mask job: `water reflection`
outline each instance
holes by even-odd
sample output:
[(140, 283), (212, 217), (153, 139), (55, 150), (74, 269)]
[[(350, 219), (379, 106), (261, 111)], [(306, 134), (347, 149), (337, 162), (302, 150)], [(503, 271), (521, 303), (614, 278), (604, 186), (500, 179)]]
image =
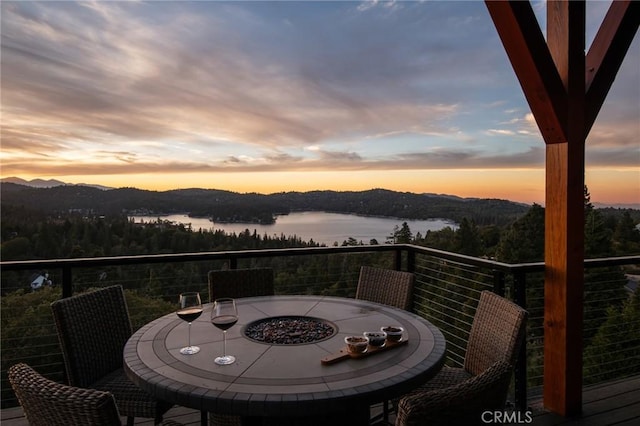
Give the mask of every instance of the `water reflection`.
[(256, 232), (260, 235), (278, 236), (282, 235), (289, 236), (295, 235), (306, 241), (312, 240), (331, 247), (336, 241), (339, 245), (344, 241), (352, 238), (367, 245), (373, 239), (382, 244), (394, 231), (395, 227), (399, 227), (406, 221), (414, 236), (418, 232), (424, 235), (428, 230), (437, 231), (448, 226), (457, 230), (457, 225), (451, 221), (441, 219), (421, 220), (411, 220), (391, 218), (359, 216), (348, 214), (321, 212), (298, 212), (277, 217), (276, 223), (267, 225), (248, 223), (215, 223), (205, 218), (195, 218), (179, 214), (163, 216), (134, 216), (130, 217), (136, 222), (155, 222), (158, 218), (178, 223), (189, 224), (194, 231), (199, 229), (208, 230), (219, 229), (229, 233), (234, 233), (238, 234), (248, 229), (251, 233)]

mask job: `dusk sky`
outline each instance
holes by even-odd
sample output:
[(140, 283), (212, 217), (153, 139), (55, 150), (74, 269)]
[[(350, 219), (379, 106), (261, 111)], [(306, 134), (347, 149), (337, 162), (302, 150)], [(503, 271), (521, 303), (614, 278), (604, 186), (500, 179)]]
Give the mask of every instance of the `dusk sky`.
[[(284, 2), (160, 1), (30, 2), (1, 1), (1, 177), (51, 178), (69, 182), (159, 190), (196, 187), (265, 193), (322, 189), (361, 190), (375, 188), (544, 203), (544, 143), (483, 1), (292, 1)], [(637, 34), (586, 143), (586, 182), (595, 203), (640, 203), (640, 43)], [(610, 4), (610, 1), (587, 1), (587, 50)], [(545, 1), (531, 3), (545, 32)]]

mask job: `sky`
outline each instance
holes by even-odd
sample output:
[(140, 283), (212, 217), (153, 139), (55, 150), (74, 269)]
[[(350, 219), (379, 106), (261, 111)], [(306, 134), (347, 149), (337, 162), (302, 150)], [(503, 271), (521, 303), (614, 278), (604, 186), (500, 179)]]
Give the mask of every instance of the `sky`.
[[(159, 190), (197, 187), (246, 192), (272, 193), (286, 191), (384, 189), (510, 200), (544, 205), (545, 171), (545, 145), (483, 1), (135, 1), (1, 1), (1, 128), (0, 177), (57, 179), (65, 182)], [(640, 203), (640, 42), (637, 34), (587, 140), (585, 181), (594, 203)], [(587, 50), (608, 8), (609, 1), (587, 1)], [(531, 2), (544, 33), (545, 1)]]

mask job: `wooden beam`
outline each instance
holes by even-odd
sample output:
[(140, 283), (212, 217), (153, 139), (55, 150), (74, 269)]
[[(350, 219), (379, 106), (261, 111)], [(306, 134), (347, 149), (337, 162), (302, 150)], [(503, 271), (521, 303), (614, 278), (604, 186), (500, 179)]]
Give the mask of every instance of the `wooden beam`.
[(591, 129), (619, 69), (640, 25), (640, 1), (617, 0), (612, 2), (586, 57), (586, 86), (585, 139)]
[(567, 141), (566, 131), (567, 95), (552, 58), (532, 8), (528, 1), (518, 1), (486, 0), (486, 5), (507, 53), (544, 140), (547, 144), (562, 143)]
[(544, 405), (552, 411), (567, 416), (580, 414), (582, 407), (582, 351), (584, 279), (583, 272), (584, 246), (584, 171), (585, 141), (584, 122), (585, 100), (585, 1), (547, 1), (547, 43), (568, 97), (565, 124), (567, 140), (560, 144), (547, 144), (546, 171), (545, 242), (545, 271), (544, 352)]
[(640, 1), (618, 0), (613, 3), (585, 59), (585, 0), (547, 0), (547, 41), (545, 41), (529, 2), (484, 0), (546, 144), (545, 272), (544, 406), (567, 417), (579, 414), (582, 408), (582, 350), (584, 279), (583, 271), (584, 253), (584, 199), (585, 139), (602, 105), (637, 30), (640, 17)]
[[(575, 200), (575, 187), (579, 186), (569, 176), (577, 174), (568, 168), (572, 158), (584, 155), (584, 147), (567, 144), (546, 145), (547, 174), (545, 217), (544, 357), (543, 405), (551, 411), (564, 416), (572, 416), (581, 413), (582, 377), (582, 330), (576, 331), (583, 319), (583, 269), (575, 267), (576, 263), (583, 263), (581, 256), (583, 249), (579, 244), (585, 240), (579, 234), (578, 226), (573, 225), (583, 224), (583, 211), (577, 207), (576, 203), (583, 207), (583, 200)], [(550, 178), (554, 180), (554, 184), (549, 183)]]

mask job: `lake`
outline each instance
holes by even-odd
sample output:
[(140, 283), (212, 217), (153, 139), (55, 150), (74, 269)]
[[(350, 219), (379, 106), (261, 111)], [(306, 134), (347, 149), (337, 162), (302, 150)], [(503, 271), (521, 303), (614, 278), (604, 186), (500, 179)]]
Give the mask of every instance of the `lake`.
[(412, 220), (378, 217), (369, 217), (346, 214), (322, 212), (298, 212), (285, 215), (277, 216), (275, 223), (266, 225), (250, 223), (215, 223), (206, 218), (195, 218), (182, 214), (159, 216), (130, 216), (136, 222), (154, 222), (159, 218), (173, 222), (185, 224), (191, 224), (192, 230), (222, 230), (226, 232), (239, 234), (247, 229), (251, 232), (255, 231), (260, 235), (278, 236), (282, 234), (286, 236), (296, 236), (305, 241), (311, 240), (331, 247), (337, 241), (339, 245), (350, 237), (367, 244), (374, 238), (381, 244), (393, 233), (395, 227), (399, 227), (406, 221), (414, 235), (419, 232), (424, 236), (428, 230), (437, 231), (448, 226), (457, 230), (457, 226), (454, 222), (442, 219)]

